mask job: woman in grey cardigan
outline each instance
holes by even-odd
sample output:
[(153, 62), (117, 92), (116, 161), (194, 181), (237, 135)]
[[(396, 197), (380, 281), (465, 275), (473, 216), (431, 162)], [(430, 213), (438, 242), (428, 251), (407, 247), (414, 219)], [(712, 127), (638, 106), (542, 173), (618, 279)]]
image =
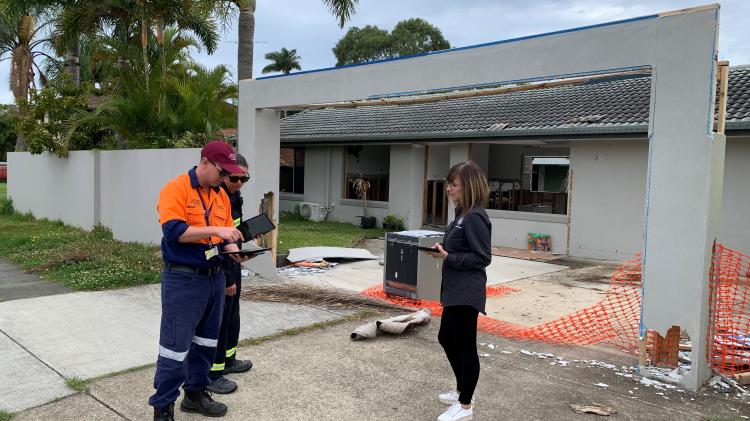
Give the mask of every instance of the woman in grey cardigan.
[(434, 245), (440, 253), (429, 253), (436, 258), (443, 259), (441, 301), (444, 308), (438, 337), (456, 377), (456, 389), (439, 395), (439, 401), (450, 406), (437, 420), (444, 421), (468, 420), (472, 418), (474, 406), (473, 395), (478, 379), (480, 370), (476, 344), (478, 312), (485, 313), (486, 291), (486, 267), (491, 263), (491, 224), (484, 208), (489, 194), (488, 182), (481, 169), (472, 161), (458, 163), (450, 169), (446, 177), (448, 198), (456, 205), (456, 216), (444, 236), (443, 243)]

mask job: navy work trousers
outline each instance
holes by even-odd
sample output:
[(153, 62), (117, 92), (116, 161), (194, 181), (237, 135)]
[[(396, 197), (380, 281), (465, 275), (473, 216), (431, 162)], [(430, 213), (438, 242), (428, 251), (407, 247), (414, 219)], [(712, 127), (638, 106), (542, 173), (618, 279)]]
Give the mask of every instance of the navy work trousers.
[(150, 397), (149, 404), (156, 408), (164, 408), (177, 400), (180, 385), (187, 391), (199, 391), (205, 388), (210, 382), (208, 375), (214, 358), (224, 304), (225, 278), (222, 270), (210, 275), (190, 273), (168, 269), (163, 270), (161, 288), (162, 312), (158, 356), (154, 381), (155, 394)]
[(240, 303), (241, 281), (238, 279), (235, 284), (237, 287), (237, 293), (233, 296), (226, 296), (221, 325), (218, 340), (217, 349), (210, 375), (209, 377), (213, 380), (220, 378), (223, 374), (225, 368), (233, 364), (236, 357), (236, 352), (239, 338), (240, 326)]

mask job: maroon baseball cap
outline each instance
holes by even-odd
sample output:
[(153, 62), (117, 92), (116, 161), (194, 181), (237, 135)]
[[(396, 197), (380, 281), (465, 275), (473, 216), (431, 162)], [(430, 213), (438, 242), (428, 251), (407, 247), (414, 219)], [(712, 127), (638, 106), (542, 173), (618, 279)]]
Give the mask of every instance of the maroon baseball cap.
[(246, 172), (242, 168), (238, 166), (236, 153), (232, 146), (225, 142), (220, 140), (214, 140), (204, 146), (201, 152), (201, 156), (220, 165), (221, 168), (231, 173), (239, 174)]

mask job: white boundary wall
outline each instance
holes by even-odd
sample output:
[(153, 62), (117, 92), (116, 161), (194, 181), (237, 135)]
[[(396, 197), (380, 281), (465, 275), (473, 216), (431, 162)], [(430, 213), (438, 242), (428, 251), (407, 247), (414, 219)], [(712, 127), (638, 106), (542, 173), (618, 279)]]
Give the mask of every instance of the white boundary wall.
[(35, 155), (12, 152), (8, 153), (8, 196), (12, 198), (15, 209), (23, 213), (30, 212), (36, 217), (62, 221), (68, 224), (89, 230), (99, 222), (98, 201), (97, 173), (99, 154), (93, 151), (72, 152), (67, 159), (62, 159), (50, 154)]
[(158, 244), (162, 236), (156, 208), (159, 192), (166, 182), (185, 172), (198, 163), (200, 155), (200, 149), (155, 149), (151, 150), (106, 151), (75, 151), (70, 153), (68, 158), (62, 159), (50, 154), (35, 155), (13, 152), (8, 154), (9, 171), (8, 194), (17, 210), (21, 212), (32, 212), (35, 217), (61, 221), (85, 229), (90, 229), (99, 224), (110, 228), (116, 240)]

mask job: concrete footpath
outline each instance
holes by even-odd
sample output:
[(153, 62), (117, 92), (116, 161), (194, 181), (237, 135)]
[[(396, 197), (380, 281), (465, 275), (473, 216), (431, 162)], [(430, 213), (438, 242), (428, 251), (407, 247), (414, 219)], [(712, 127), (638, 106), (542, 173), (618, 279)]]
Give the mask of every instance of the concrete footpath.
[(5, 260), (0, 259), (0, 302), (20, 299), (62, 294), (74, 291), (54, 283), (42, 280), (36, 275), (27, 273), (17, 266)]
[[(0, 302), (0, 360), (5, 368), (0, 371), (0, 409), (11, 413), (42, 404), (75, 393), (65, 385), (68, 378), (89, 379), (132, 368), (155, 363), (157, 355), (160, 314), (160, 284), (110, 291), (70, 293)], [(349, 310), (330, 310), (311, 306), (245, 301), (241, 307), (242, 326), (241, 338), (261, 337), (292, 328), (340, 318), (353, 312)]]
[[(361, 322), (350, 322), (293, 336), (282, 337), (253, 346), (240, 347), (239, 356), (252, 358), (256, 366), (250, 372), (231, 376), (239, 385), (238, 391), (231, 395), (214, 397), (230, 406), (226, 420), (434, 420), (446, 407), (437, 401), (437, 394), (454, 387), (449, 366), (436, 339), (440, 319), (435, 319), (428, 325), (399, 337), (380, 337), (373, 340), (352, 342), (347, 335)], [(627, 420), (741, 420), (750, 415), (750, 406), (726, 395), (647, 388), (634, 379), (615, 374), (614, 370), (581, 361), (606, 361), (619, 367), (633, 364), (633, 358), (619, 353), (590, 348), (552, 346), (535, 343), (510, 340), (480, 333), (481, 373), (476, 395), (477, 405), (474, 420), (587, 420), (598, 416), (574, 414), (568, 405), (598, 403), (612, 408), (619, 413), (612, 419)], [(21, 413), (13, 420), (149, 420), (152, 412), (145, 402), (152, 391), (153, 367), (95, 381), (89, 391)], [(550, 365), (552, 359), (524, 354), (521, 350), (551, 353), (571, 361), (568, 366)], [(203, 420), (201, 416), (178, 412), (177, 420)]]

